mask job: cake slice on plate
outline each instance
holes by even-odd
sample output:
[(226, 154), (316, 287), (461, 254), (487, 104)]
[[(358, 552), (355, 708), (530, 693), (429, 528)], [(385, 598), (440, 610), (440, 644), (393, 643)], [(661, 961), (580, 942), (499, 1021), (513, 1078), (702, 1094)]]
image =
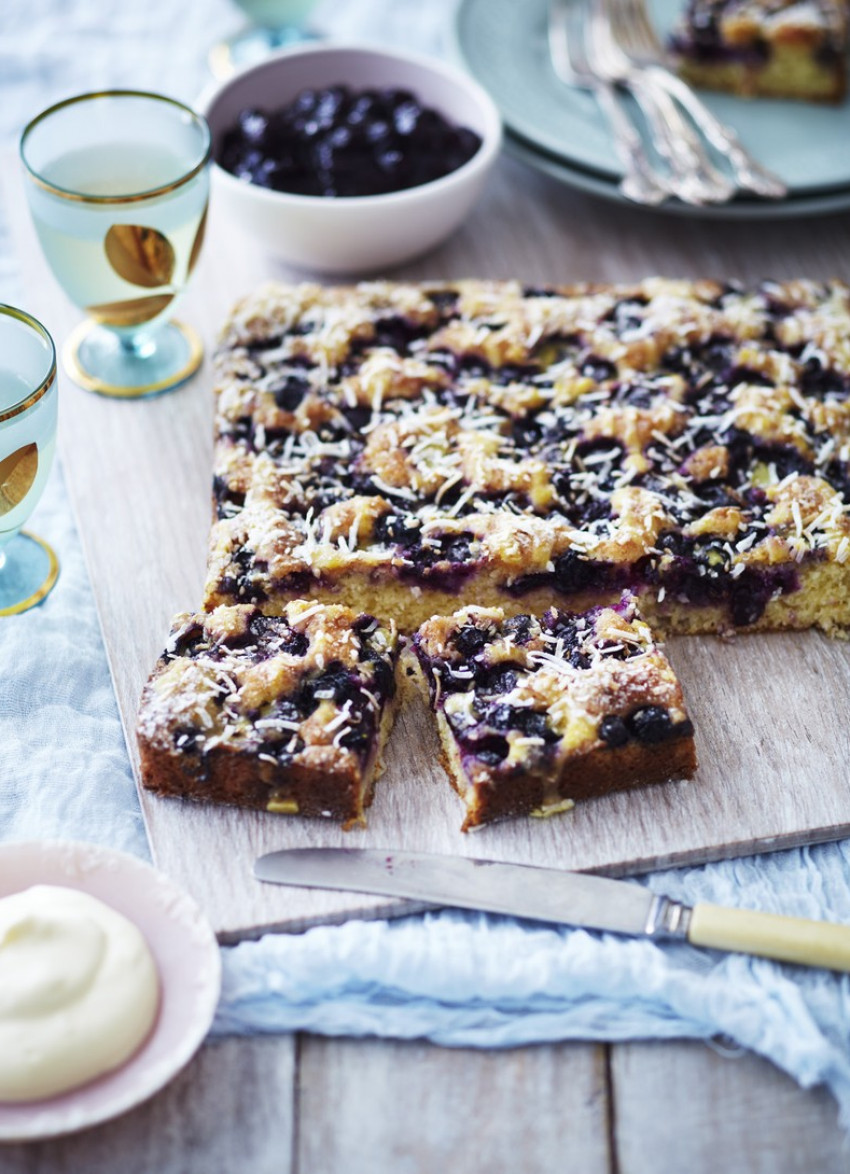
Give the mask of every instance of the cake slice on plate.
[(684, 79), (699, 87), (728, 91), (744, 96), (764, 96), (838, 103), (845, 97), (848, 46), (850, 42), (850, 7), (845, 0), (691, 0), (670, 41)]

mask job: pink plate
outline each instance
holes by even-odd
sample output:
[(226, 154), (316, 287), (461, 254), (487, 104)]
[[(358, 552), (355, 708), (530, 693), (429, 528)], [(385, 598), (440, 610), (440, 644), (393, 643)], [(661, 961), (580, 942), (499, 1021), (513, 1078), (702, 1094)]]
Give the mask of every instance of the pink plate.
[(0, 845), (0, 899), (38, 883), (67, 886), (97, 897), (135, 923), (145, 936), (157, 964), (161, 985), (161, 1002), (156, 1023), (144, 1044), (123, 1066), (77, 1089), (42, 1102), (0, 1103), (0, 1141), (34, 1140), (73, 1132), (115, 1117), (152, 1096), (183, 1068), (200, 1046), (212, 1022), (220, 993), (221, 961), (215, 936), (196, 903), (153, 867), (132, 856), (90, 844), (63, 840)]

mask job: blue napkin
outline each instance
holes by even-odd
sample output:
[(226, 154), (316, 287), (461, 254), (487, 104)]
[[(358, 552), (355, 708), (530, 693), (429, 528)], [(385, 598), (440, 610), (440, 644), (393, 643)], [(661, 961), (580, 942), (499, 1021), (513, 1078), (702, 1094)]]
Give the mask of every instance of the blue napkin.
[[(568, 1039), (723, 1038), (771, 1059), (806, 1087), (825, 1081), (839, 1101), (842, 1122), (850, 1128), (850, 978), (681, 946), (656, 945), (472, 914), (444, 912), (387, 923), (368, 922), (265, 938), (224, 949), (224, 989), (213, 1031), (216, 1035), (307, 1030), (327, 1034), (423, 1037), (445, 1045), (492, 1047)], [(55, 545), (62, 564), (61, 580), (47, 602), (30, 614), (0, 622), (0, 840), (58, 837), (104, 843), (148, 858), (148, 850), (89, 585), (61, 474), (57, 468), (31, 526)], [(132, 82), (191, 98), (203, 83), (203, 53), (213, 39), (234, 27), (234, 12), (224, 0), (147, 0), (143, 10), (119, 0), (42, 0), (38, 8), (13, 0), (0, 31), (0, 135), (9, 139), (33, 112), (57, 98), (88, 88)], [(641, 883), (689, 903), (700, 899), (850, 923), (850, 844), (846, 843), (657, 874)], [(319, 19), (339, 34), (432, 47), (452, 0), (335, 0), (319, 6)], [(20, 282), (8, 233), (0, 222), (0, 300), (20, 304)], [(159, 29), (172, 30), (164, 62)]]

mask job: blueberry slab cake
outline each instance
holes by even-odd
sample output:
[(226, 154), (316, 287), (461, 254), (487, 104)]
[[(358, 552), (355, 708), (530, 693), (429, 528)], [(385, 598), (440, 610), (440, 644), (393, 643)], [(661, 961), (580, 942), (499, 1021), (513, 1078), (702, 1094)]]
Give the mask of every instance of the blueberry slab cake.
[(352, 288), (266, 286), (238, 304), (225, 329), (217, 359), (215, 507), (204, 607), (251, 604), (270, 616), (283, 614), (290, 600), (304, 596), (390, 617), (405, 631), (471, 601), (512, 614), (540, 613), (554, 604), (576, 611), (617, 602), (625, 588), (637, 595), (645, 618), (665, 634), (810, 627), (838, 633), (850, 623), (850, 292), (844, 283), (766, 282), (749, 290), (735, 284), (648, 279), (635, 285), (528, 288), (514, 282), (465, 281), (438, 285), (363, 284)]
[(691, 775), (696, 767), (692, 725), (686, 713), (681, 688), (667, 659), (639, 615), (633, 598), (627, 592), (614, 607), (598, 607), (581, 614), (551, 608), (539, 620), (530, 614), (507, 617), (502, 609), (469, 606), (448, 617), (433, 617), (413, 636), (412, 651), (436, 714), (446, 769), (467, 810), (463, 830), (517, 814), (549, 814), (572, 807), (574, 801), (629, 787)]
[(165, 649), (143, 693), (138, 727), (143, 785), (154, 792), (251, 807), (278, 813), (329, 817), (351, 826), (363, 823), (393, 716), (397, 646), (395, 626), (345, 608), (305, 601), (287, 603), (279, 617), (266, 617), (253, 606), (220, 607), (209, 613), (178, 615)]
[(846, 92), (846, 65), (850, 34), (850, 6), (846, 0), (690, 0), (681, 22), (670, 40), (682, 76), (696, 86), (729, 91), (745, 96), (770, 96), (840, 103)]

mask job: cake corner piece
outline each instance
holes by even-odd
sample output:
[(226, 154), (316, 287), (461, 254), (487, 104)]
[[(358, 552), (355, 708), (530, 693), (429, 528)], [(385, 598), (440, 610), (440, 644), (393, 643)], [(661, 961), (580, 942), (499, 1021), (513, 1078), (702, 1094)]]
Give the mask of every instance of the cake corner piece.
[(280, 616), (266, 617), (253, 604), (223, 605), (204, 613), (184, 613), (176, 617), (167, 645), (143, 691), (137, 724), (142, 784), (158, 794), (229, 804), (277, 813), (332, 818), (347, 828), (364, 825), (397, 704), (396, 671), (398, 644), (395, 626), (344, 607), (299, 600), (288, 603)]
[(438, 723), (444, 766), (466, 809), (462, 831), (517, 815), (546, 816), (570, 809), (576, 802), (616, 791), (693, 775), (697, 765), (692, 726), (679, 682), (667, 657), (640, 616), (634, 597), (626, 592), (617, 604), (577, 613), (550, 608), (540, 619), (532, 615), (507, 616), (500, 608), (465, 607), (450, 616), (434, 616), (413, 636), (412, 651)]

